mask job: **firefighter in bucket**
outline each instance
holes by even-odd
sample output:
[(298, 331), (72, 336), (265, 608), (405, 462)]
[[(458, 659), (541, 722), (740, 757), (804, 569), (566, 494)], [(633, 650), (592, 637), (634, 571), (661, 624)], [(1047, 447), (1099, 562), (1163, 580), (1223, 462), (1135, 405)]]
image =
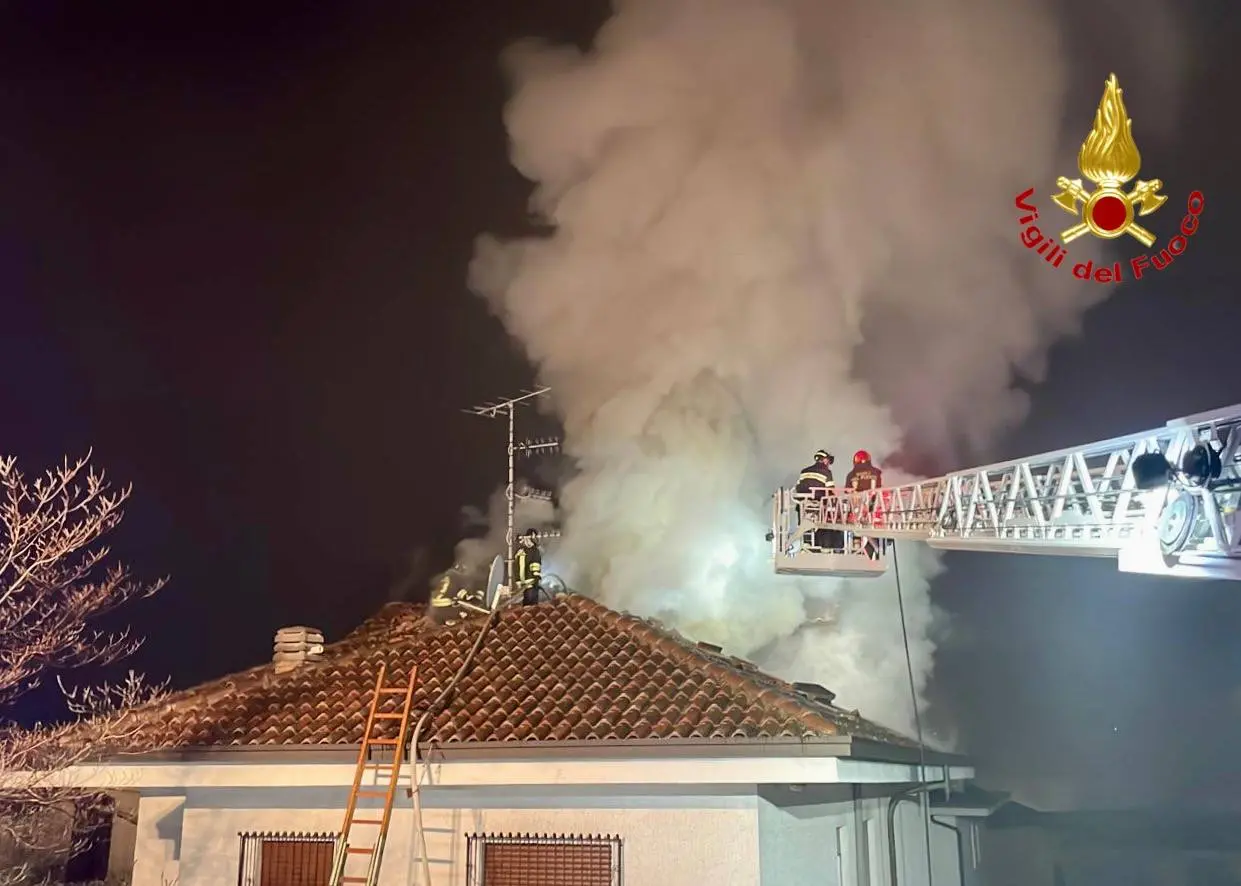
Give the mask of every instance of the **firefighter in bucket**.
[[(871, 516), (871, 525), (878, 528), (883, 526), (884, 514), (886, 503), (886, 494), (882, 489), (882, 471), (873, 464), (871, 456), (867, 450), (858, 450), (853, 457), (853, 466), (846, 478), (846, 486), (851, 492), (868, 493), (866, 507)], [(859, 537), (854, 540), (855, 553), (865, 553), (871, 560), (878, 560), (885, 546), (885, 541), (880, 539)]]
[[(820, 523), (824, 518), (823, 512), (829, 497), (834, 497), (836, 492), (831, 466), (835, 457), (824, 448), (814, 452), (814, 462), (800, 472), (793, 496), (798, 503), (798, 518), (800, 523), (804, 504), (813, 513), (817, 513)], [(844, 553), (844, 533), (838, 530), (816, 529), (813, 533), (811, 551)]]

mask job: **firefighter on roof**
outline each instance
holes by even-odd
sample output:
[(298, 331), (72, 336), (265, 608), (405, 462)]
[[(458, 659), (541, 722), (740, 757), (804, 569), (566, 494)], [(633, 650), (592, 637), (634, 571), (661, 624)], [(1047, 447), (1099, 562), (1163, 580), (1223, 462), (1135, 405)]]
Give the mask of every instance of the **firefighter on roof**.
[[(877, 490), (882, 487), (882, 471), (874, 466), (870, 454), (864, 450), (858, 450), (853, 457), (853, 467), (846, 478), (846, 487), (852, 492), (865, 492)], [(859, 551), (867, 553), (872, 559), (877, 559), (881, 550), (881, 542), (875, 539), (859, 538)], [(877, 494), (870, 499), (869, 508), (874, 526), (882, 519), (877, 507), (878, 501)]]
[[(814, 453), (814, 462), (801, 471), (794, 493), (795, 497), (804, 501), (813, 501), (822, 503), (829, 495), (835, 495), (835, 483), (830, 467), (835, 458), (823, 448)], [(813, 540), (814, 546), (821, 550), (843, 551), (844, 547), (843, 533), (837, 530), (815, 530)]]
[(445, 623), (452, 615), (452, 609), (454, 602), (452, 597), (451, 576), (450, 572), (445, 572), (433, 587), (430, 598), (430, 605), (432, 612), (432, 616), (437, 623)]
[(538, 543), (538, 532), (529, 528), (518, 537), (518, 547), (514, 554), (513, 567), (513, 590), (522, 592), (522, 605), (527, 606), (537, 604), (541, 580), (541, 561), (542, 553)]
[(468, 577), (465, 570), (460, 564), (456, 564), (438, 578), (433, 585), (430, 597), (431, 618), (438, 624), (454, 624), (461, 620), (469, 617), (472, 613), (460, 604), (464, 603), (482, 607), (484, 594), (480, 591), (472, 591), (467, 587)]

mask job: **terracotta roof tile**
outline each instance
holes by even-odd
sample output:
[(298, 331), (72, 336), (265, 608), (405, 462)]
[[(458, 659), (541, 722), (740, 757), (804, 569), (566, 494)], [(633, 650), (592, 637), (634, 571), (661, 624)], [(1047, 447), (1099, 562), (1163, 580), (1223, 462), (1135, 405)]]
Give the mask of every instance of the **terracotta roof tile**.
[[(750, 665), (684, 639), (650, 622), (612, 611), (584, 597), (569, 594), (550, 603), (504, 611), (450, 701), (425, 730), (427, 740), (439, 743), (652, 739), (750, 739), (850, 735), (890, 744), (912, 746), (909, 739), (808, 695)], [(422, 607), (391, 603), (340, 642), (327, 646), (323, 659), (278, 675), (270, 663), (173, 695), (138, 713), (152, 724), (143, 737), (170, 747), (358, 744), (378, 667), (386, 662), (391, 685), (403, 683), (412, 664), (420, 667), (414, 708), (421, 711), (438, 697), (474, 643), (481, 620), (440, 628), (425, 619)], [(397, 720), (376, 723), (377, 735), (395, 737)], [(387, 697), (382, 710), (398, 711), (401, 697)]]

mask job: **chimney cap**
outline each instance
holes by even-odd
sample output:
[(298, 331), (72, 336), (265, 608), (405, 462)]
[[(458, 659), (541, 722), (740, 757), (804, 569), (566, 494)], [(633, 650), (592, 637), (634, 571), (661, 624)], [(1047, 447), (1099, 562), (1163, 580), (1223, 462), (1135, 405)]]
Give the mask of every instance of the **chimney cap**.
[(320, 660), (324, 651), (324, 635), (320, 629), (304, 626), (291, 626), (278, 629), (274, 637), (272, 660), (275, 664), (277, 673), (281, 673), (295, 668), (307, 661)]
[(276, 637), (289, 637), (312, 636), (322, 637), (323, 633), (320, 629), (302, 625), (280, 627), (276, 632)]

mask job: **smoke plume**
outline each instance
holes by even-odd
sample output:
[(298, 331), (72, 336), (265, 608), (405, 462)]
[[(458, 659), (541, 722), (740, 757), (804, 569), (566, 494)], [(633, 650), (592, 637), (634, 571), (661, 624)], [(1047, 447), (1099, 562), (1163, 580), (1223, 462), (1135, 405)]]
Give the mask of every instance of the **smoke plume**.
[[(1014, 379), (1038, 374), (1047, 345), (1075, 328), (1082, 313), (1107, 288), (1084, 288), (1031, 257), (1019, 244), (1012, 198), (1034, 183), (1042, 200), (1077, 149), (1057, 150), (1065, 74), (1057, 25), (1039, 0), (896, 0), (858, 4), (800, 0), (620, 0), (589, 51), (524, 42), (505, 56), (514, 90), (505, 114), (514, 166), (536, 185), (531, 206), (552, 233), (507, 242), (481, 237), (471, 269), (471, 287), (487, 298), (551, 387), (579, 473), (562, 490), (564, 536), (558, 558), (569, 584), (615, 607), (655, 618), (798, 679), (820, 681), (870, 718), (909, 730), (911, 710), (894, 581), (777, 578), (768, 559), (769, 495), (825, 446), (836, 454), (839, 482), (855, 448), (867, 448), (880, 464), (903, 447), (942, 456), (980, 445), (1024, 415)], [(900, 553), (904, 600), (918, 692), (932, 667), (934, 612), (927, 589), (938, 562), (926, 548), (905, 545)], [(1084, 117), (1068, 141), (1079, 144), (1090, 124)], [(1073, 245), (1073, 262), (1087, 257), (1089, 246)]]
[(407, 601), (416, 597), (418, 592), (424, 587), (431, 572), (431, 552), (428, 546), (418, 545), (406, 554), (405, 563), (398, 576), (389, 586), (388, 597), (389, 602)]
[[(463, 509), (464, 527), (468, 535), (457, 544), (454, 555), (454, 567), (464, 578), (480, 587), (485, 581), (493, 558), (498, 555), (503, 556), (506, 550), (507, 504), (504, 487), (500, 487), (492, 495), (485, 511), (469, 506)], [(543, 529), (554, 525), (556, 515), (551, 502), (536, 498), (517, 497), (514, 504), (514, 520), (517, 532), (530, 528)]]

